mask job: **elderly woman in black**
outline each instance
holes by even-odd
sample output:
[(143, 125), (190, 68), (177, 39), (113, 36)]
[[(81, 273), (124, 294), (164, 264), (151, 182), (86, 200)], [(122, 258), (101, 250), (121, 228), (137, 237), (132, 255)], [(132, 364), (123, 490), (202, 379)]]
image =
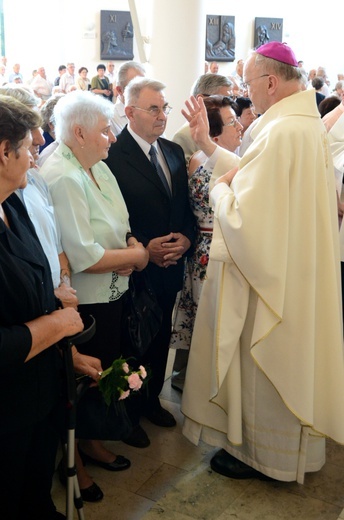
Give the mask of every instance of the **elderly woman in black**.
[[(1, 516), (7, 520), (27, 519), (52, 520), (66, 518), (57, 512), (50, 495), (57, 446), (60, 434), (60, 384), (61, 356), (55, 344), (63, 338), (77, 333), (82, 330), (83, 324), (78, 312), (72, 308), (58, 309), (54, 294), (50, 269), (27, 212), (14, 191), (26, 185), (26, 172), (34, 164), (30, 149), (32, 139), (30, 131), (40, 125), (40, 116), (14, 99), (6, 96), (0, 96), (0, 282), (1, 289), (0, 308), (0, 418), (1, 504)], [(80, 355), (74, 350), (75, 367), (97, 379), (101, 367), (99, 361)]]

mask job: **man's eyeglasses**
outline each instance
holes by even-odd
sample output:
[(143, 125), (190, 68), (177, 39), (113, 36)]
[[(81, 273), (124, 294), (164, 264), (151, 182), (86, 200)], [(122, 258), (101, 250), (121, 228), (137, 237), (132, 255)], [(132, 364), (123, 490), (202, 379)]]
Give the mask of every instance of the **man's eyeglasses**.
[(246, 90), (249, 88), (251, 82), (257, 79), (259, 79), (263, 77), (267, 77), (271, 74), (263, 74), (248, 81), (243, 83), (242, 86), (243, 89)]
[(160, 111), (161, 112), (165, 113), (163, 114), (168, 116), (172, 109), (173, 108), (167, 105), (161, 108), (157, 107), (152, 107), (148, 109), (144, 109), (136, 106), (133, 106), (131, 107), (148, 113), (154, 117), (158, 117), (160, 115)]
[(237, 119), (239, 118), (232, 118), (234, 119), (230, 119), (232, 120), (226, 123), (223, 123), (223, 125), (224, 127), (229, 126), (235, 126), (241, 122)]

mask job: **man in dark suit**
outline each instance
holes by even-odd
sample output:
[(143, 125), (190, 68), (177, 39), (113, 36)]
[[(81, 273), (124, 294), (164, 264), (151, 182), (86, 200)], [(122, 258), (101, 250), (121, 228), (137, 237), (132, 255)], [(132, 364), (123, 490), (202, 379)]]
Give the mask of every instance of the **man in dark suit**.
[(171, 109), (168, 105), (163, 91), (165, 87), (162, 83), (147, 78), (137, 77), (128, 84), (125, 91), (126, 106), (125, 111), (129, 123), (117, 137), (117, 141), (112, 145), (106, 162), (116, 178), (128, 208), (132, 233), (149, 250), (150, 262), (146, 268), (163, 312), (163, 321), (160, 331), (143, 358), (142, 363), (151, 367), (152, 376), (148, 384), (148, 397), (143, 399), (142, 414), (155, 424), (166, 427), (176, 425), (174, 417), (160, 405), (159, 397), (164, 381), (171, 330), (171, 318), (177, 292), (182, 288), (184, 258), (195, 239), (195, 221), (189, 205), (188, 194), (188, 185), (184, 154), (180, 146), (160, 137), (165, 131), (167, 116)]

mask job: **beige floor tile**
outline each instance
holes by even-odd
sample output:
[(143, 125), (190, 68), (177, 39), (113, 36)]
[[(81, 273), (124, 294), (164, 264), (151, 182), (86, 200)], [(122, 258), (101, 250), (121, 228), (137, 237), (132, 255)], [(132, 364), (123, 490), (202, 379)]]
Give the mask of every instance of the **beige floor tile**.
[(337, 443), (330, 439), (328, 439), (326, 445), (326, 458), (327, 462), (329, 462), (339, 466), (344, 467), (344, 446)]
[(327, 462), (320, 472), (314, 473), (310, 473), (306, 475), (305, 482), (303, 486), (303, 492), (308, 496), (329, 502), (338, 506), (343, 510), (344, 504), (344, 466), (338, 466), (332, 463)]
[(170, 491), (171, 487), (176, 485), (187, 473), (187, 471), (183, 470), (167, 464), (162, 464), (156, 472), (139, 488), (137, 492), (139, 495), (155, 501), (159, 500), (163, 496)]
[(203, 467), (201, 471), (196, 471), (184, 478), (164, 497), (160, 499), (155, 507), (157, 507), (164, 511), (164, 519), (166, 513), (171, 514), (171, 512), (182, 514), (195, 519), (210, 520), (215, 519), (233, 503), (235, 499), (239, 496), (251, 485), (251, 481), (237, 481), (227, 479), (210, 471), (207, 467)]
[(244, 493), (233, 502), (228, 509), (221, 514), (216, 520), (230, 520), (234, 519), (239, 520), (337, 520), (341, 508), (327, 502), (288, 492), (288, 484), (284, 488), (276, 486), (273, 482), (260, 482), (256, 481), (246, 489)]

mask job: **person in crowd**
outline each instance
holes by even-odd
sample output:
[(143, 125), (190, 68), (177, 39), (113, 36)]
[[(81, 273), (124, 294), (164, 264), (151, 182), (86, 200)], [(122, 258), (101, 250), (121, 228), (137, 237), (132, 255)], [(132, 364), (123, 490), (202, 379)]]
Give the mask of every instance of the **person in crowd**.
[(322, 94), (326, 97), (327, 97), (331, 94), (329, 86), (330, 84), (325, 67), (321, 66), (320, 66), (317, 68), (316, 77), (319, 77), (323, 79), (324, 83), (321, 89), (321, 94)]
[(31, 71), (33, 72), (32, 73), (31, 78), (30, 78), (26, 81), (26, 85), (30, 86), (31, 89), (31, 85), (34, 79), (37, 75), (39, 70), (35, 69)]
[(61, 75), (59, 85), (59, 92), (65, 94), (70, 92), (76, 90), (76, 86), (75, 65), (73, 62), (69, 62), (68, 64), (67, 62), (67, 71)]
[(39, 153), (52, 143), (54, 142), (56, 138), (54, 129), (53, 116), (53, 112), (56, 104), (63, 95), (64, 94), (57, 94), (52, 97), (41, 107), (40, 112), (42, 117), (42, 121), (43, 137), (45, 142), (40, 146)]
[(112, 131), (115, 135), (119, 134), (128, 123), (127, 117), (125, 113), (125, 109), (124, 92), (127, 85), (133, 78), (138, 76), (143, 77), (145, 76), (145, 71), (141, 64), (133, 61), (127, 61), (120, 66), (118, 70), (115, 90), (117, 95), (116, 102), (114, 106), (114, 113), (111, 124)]
[[(212, 238), (213, 214), (209, 201), (209, 188), (210, 178), (213, 184), (217, 174), (213, 170), (215, 163), (214, 158), (210, 159), (200, 150), (192, 156), (189, 165), (189, 196), (192, 209), (198, 223), (198, 231), (195, 249), (192, 256), (187, 259), (183, 286), (174, 315), (173, 328), (170, 346), (178, 349), (178, 360), (174, 365), (174, 369), (171, 379), (171, 386), (177, 390), (182, 391), (184, 385), (187, 362), (195, 318), (202, 285), (205, 278), (209, 257), (209, 250)], [(204, 98), (209, 124), (209, 136), (213, 142), (231, 152), (232, 167), (238, 165), (239, 159), (234, 152), (240, 146), (241, 140), (242, 125), (237, 117), (238, 108), (235, 102), (228, 97), (214, 95)]]
[[(110, 145), (115, 139), (110, 129), (110, 122), (113, 106), (101, 96), (78, 90), (60, 99), (54, 110), (56, 138), (59, 144), (55, 151), (43, 164), (41, 172), (48, 184), (61, 231), (63, 247), (69, 259), (73, 278), (73, 284), (78, 294), (80, 312), (93, 315), (97, 324), (95, 336), (79, 348), (83, 353), (99, 357), (105, 370), (121, 355), (121, 322), (123, 298), (128, 288), (128, 278), (133, 271), (144, 269), (148, 261), (148, 252), (134, 237), (126, 238), (130, 231), (127, 209), (116, 180), (102, 160), (107, 157)], [(115, 455), (104, 446), (100, 439), (93, 438), (88, 432), (94, 431), (97, 425), (93, 424), (98, 418), (90, 418), (84, 423), (77, 424), (76, 433), (80, 439), (78, 447), (84, 458), (112, 472), (128, 469), (131, 461), (120, 455)], [(80, 464), (77, 469), (80, 486), (99, 496), (99, 490), (84, 467)], [(102, 397), (98, 389), (94, 388), (87, 391), (79, 403), (86, 407), (92, 402), (101, 407)], [(119, 429), (123, 420), (119, 415), (118, 420)], [(113, 437), (118, 440), (118, 432), (112, 432)]]
[(59, 87), (60, 83), (60, 80), (63, 74), (65, 74), (67, 70), (66, 66), (62, 64), (58, 68), (58, 75), (55, 79), (54, 81), (54, 85), (55, 87)]
[(48, 100), (51, 96), (53, 87), (53, 83), (47, 79), (45, 69), (44, 67), (40, 67), (37, 69), (37, 73), (31, 84), (31, 87), (37, 97), (38, 97), (44, 101)]
[[(40, 125), (39, 113), (30, 109), (12, 97), (0, 95), (0, 115), (2, 123), (0, 134), (0, 255), (2, 296), (0, 306), (1, 319), (0, 338), (1, 359), (0, 363), (1, 385), (0, 411), (2, 419), (0, 426), (0, 452), (3, 475), (1, 489), (1, 514), (8, 520), (18, 520), (22, 518), (42, 520), (62, 520), (66, 516), (56, 511), (50, 493), (58, 443), (62, 432), (61, 407), (60, 397), (61, 387), (60, 381), (61, 357), (56, 344), (65, 337), (74, 335), (83, 329), (83, 323), (78, 313), (73, 307), (59, 308), (55, 298), (49, 264), (24, 206), (14, 191), (25, 187), (27, 171), (34, 163), (30, 150), (32, 140), (31, 131)], [(73, 361), (76, 369), (98, 380), (101, 367), (99, 361), (81, 356), (73, 346)]]
[(315, 69), (310, 69), (307, 76), (307, 87), (308, 89), (312, 89), (313, 88), (312, 84), (312, 80), (316, 77), (317, 70)]
[[(196, 97), (200, 96), (204, 97), (217, 94), (217, 95), (230, 96), (234, 93), (232, 91), (233, 83), (228, 77), (217, 74), (205, 74), (198, 77), (192, 88), (191, 94)], [(174, 135), (172, 139), (173, 141), (181, 146), (184, 152), (186, 164), (188, 165), (190, 158), (198, 149), (196, 144), (193, 140), (191, 136), (189, 125), (186, 122)]]
[(86, 67), (80, 67), (78, 71), (79, 76), (76, 81), (76, 88), (84, 91), (87, 91), (91, 89), (91, 83), (88, 77), (87, 78), (88, 70)]
[[(142, 364), (150, 366), (152, 375), (147, 385), (148, 389), (147, 395), (143, 396), (141, 413), (154, 424), (164, 427), (171, 427), (177, 425), (173, 415), (161, 406), (159, 396), (163, 386), (170, 341), (172, 313), (177, 293), (182, 287), (184, 259), (195, 239), (195, 220), (189, 205), (186, 166), (183, 152), (179, 145), (160, 137), (165, 131), (168, 115), (171, 109), (164, 93), (165, 85), (158, 81), (146, 78), (136, 77), (125, 88), (125, 112), (129, 122), (111, 146), (108, 157), (105, 161), (117, 180), (128, 209), (132, 232), (144, 245), (149, 254), (147, 272), (163, 314), (163, 321), (159, 332), (142, 359)], [(138, 423), (136, 430), (124, 441), (135, 446), (144, 446), (146, 434)]]
[(257, 118), (257, 114), (255, 113), (252, 101), (247, 97), (239, 97), (235, 99), (236, 103), (236, 113), (238, 117), (239, 121), (242, 126), (242, 137), (247, 129), (253, 122)]
[(325, 84), (323, 78), (316, 76), (312, 81), (312, 86), (315, 91), (316, 97), (316, 101), (318, 106), (326, 97), (322, 92), (322, 89)]
[(109, 61), (106, 66), (106, 70), (105, 75), (108, 79), (109, 81), (110, 87), (113, 93), (115, 91), (116, 83), (115, 65), (113, 61)]
[(15, 63), (13, 66), (13, 72), (9, 74), (8, 82), (11, 83), (15, 81), (13, 80), (17, 77), (18, 77), (22, 80), (20, 81), (23, 82), (23, 76), (20, 71), (20, 65), (19, 63)]
[(341, 100), (336, 96), (332, 95), (324, 99), (319, 103), (318, 107), (321, 118), (323, 118), (326, 114), (330, 112), (341, 103)]
[(342, 81), (337, 81), (337, 83), (335, 85), (334, 92), (333, 90), (332, 95), (338, 97), (338, 99), (342, 100), (344, 92), (344, 81), (340, 80)]
[(6, 74), (6, 69), (4, 65), (0, 65), (0, 86), (4, 85), (7, 81)]
[(217, 74), (219, 70), (219, 66), (217, 62), (214, 61), (209, 64), (209, 73), (213, 74)]
[(97, 65), (97, 75), (92, 78), (91, 83), (91, 91), (95, 94), (101, 95), (108, 100), (112, 101), (112, 90), (108, 79), (105, 75), (106, 67), (102, 64)]
[[(241, 159), (239, 167), (228, 172), (225, 163), (226, 150), (219, 150), (224, 175), (218, 178), (210, 196), (214, 210), (214, 229), (206, 280), (203, 287), (196, 319), (182, 402), (182, 411), (185, 415), (183, 433), (195, 444), (201, 438), (220, 449), (211, 460), (212, 470), (232, 478), (268, 478), (302, 483), (306, 472), (319, 470), (325, 463), (325, 436), (344, 443), (344, 410), (342, 404), (344, 388), (343, 340), (341, 321), (338, 222), (333, 168), (326, 132), (317, 109), (313, 91), (303, 90), (297, 61), (291, 48), (281, 42), (270, 42), (251, 53), (244, 66), (244, 75), (255, 110), (261, 114), (252, 130), (253, 142)], [(207, 156), (211, 156), (217, 146), (209, 139), (206, 114), (202, 99), (192, 98), (184, 113), (190, 123), (193, 137)]]

